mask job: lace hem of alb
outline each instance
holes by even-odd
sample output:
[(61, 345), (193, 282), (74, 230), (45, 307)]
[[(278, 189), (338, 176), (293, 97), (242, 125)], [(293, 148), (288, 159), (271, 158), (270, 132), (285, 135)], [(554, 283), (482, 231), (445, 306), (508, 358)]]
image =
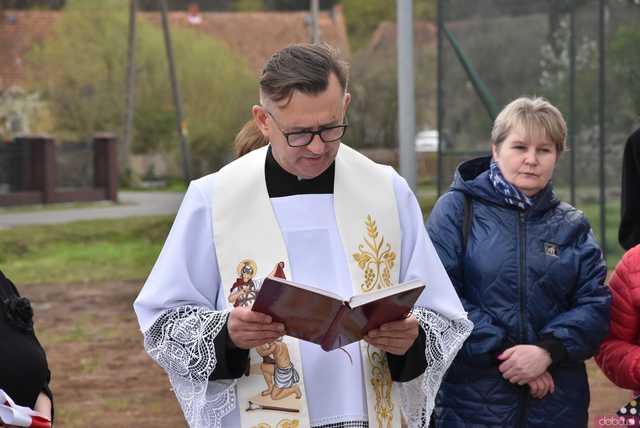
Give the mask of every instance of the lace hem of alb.
[[(220, 312), (193, 306), (185, 306), (165, 311), (144, 335), (145, 349), (158, 364), (165, 369), (190, 428), (220, 428), (222, 419), (236, 407), (235, 381), (223, 382), (208, 382), (217, 362), (215, 353), (214, 340), (227, 321), (228, 311)], [(436, 395), (446, 371), (473, 328), (473, 324), (466, 318), (450, 320), (424, 308), (414, 308), (412, 312), (427, 335), (425, 353), (427, 367), (424, 374), (409, 382), (398, 383), (403, 414), (410, 428), (427, 428), (434, 407)]]
[(399, 388), (402, 411), (409, 428), (425, 428), (429, 426), (430, 417), (434, 408), (436, 395), (447, 370), (473, 328), (473, 323), (465, 318), (450, 320), (426, 308), (416, 307), (411, 311), (426, 334), (426, 341), (425, 354), (427, 365), (424, 374), (411, 381), (396, 384)]
[(220, 312), (201, 307), (191, 306), (183, 306), (165, 311), (144, 334), (145, 351), (167, 372), (174, 392), (180, 404), (187, 422), (191, 428), (219, 428), (223, 418), (233, 410), (236, 404), (235, 381), (225, 382), (216, 382), (216, 391), (209, 387), (209, 377), (217, 363), (215, 352), (214, 340), (226, 323), (228, 316), (227, 310)]

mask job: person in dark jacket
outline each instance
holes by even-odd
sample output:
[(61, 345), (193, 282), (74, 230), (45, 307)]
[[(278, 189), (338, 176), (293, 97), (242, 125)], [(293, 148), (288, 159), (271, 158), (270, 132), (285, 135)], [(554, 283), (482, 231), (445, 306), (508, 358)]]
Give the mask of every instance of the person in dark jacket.
[(589, 391), (584, 361), (593, 356), (608, 331), (611, 295), (604, 283), (607, 270), (601, 251), (592, 234), (589, 223), (580, 211), (556, 198), (551, 183), (554, 168), (565, 145), (566, 125), (560, 112), (543, 98), (519, 98), (506, 106), (496, 119), (492, 131), (492, 157), (474, 159), (459, 166), (450, 190), (439, 199), (428, 220), (428, 232), (475, 327), (448, 372), (437, 397), (434, 419), (438, 428), (587, 427)]
[[(621, 204), (621, 222), (619, 228), (619, 242), (627, 251), (618, 264), (609, 281), (609, 286), (612, 292), (612, 310), (610, 334), (602, 343), (596, 358), (596, 362), (608, 378), (619, 387), (634, 390), (634, 396), (640, 395), (640, 200), (640, 127), (627, 140), (623, 157)], [(638, 419), (637, 413), (628, 415), (634, 418), (635, 423)]]
[(619, 229), (619, 241), (622, 247), (627, 250), (640, 243), (640, 138), (640, 127), (630, 136), (626, 143), (623, 156), (621, 199), (621, 221)]
[(53, 396), (49, 388), (50, 374), (45, 353), (35, 335), (33, 325), (33, 313), (29, 300), (20, 296), (14, 284), (0, 270), (0, 388), (11, 397), (16, 404), (34, 409), (47, 419), (52, 420), (53, 414)]

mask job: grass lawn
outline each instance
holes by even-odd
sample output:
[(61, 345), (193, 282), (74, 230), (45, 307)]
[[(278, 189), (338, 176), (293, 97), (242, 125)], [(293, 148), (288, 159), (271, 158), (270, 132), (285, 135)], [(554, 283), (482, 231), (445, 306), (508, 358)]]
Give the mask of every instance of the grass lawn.
[(16, 284), (64, 283), (87, 282), (106, 280), (144, 279), (148, 274), (164, 242), (173, 220), (173, 216), (154, 216), (152, 217), (137, 217), (125, 219), (85, 221), (63, 224), (39, 226), (24, 226), (3, 230), (0, 234), (0, 267)]

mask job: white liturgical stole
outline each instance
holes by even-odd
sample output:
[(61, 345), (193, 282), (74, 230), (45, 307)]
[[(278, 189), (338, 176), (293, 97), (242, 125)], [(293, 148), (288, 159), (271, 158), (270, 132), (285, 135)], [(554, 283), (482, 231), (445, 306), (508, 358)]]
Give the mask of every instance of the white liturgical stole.
[[(229, 306), (251, 306), (262, 279), (272, 273), (278, 264), (283, 262), (285, 278), (293, 280), (286, 246), (268, 194), (265, 176), (265, 163), (268, 146), (254, 151), (227, 165), (218, 172), (214, 184), (213, 227), (216, 252), (225, 298)], [(346, 256), (354, 295), (392, 286), (399, 282), (399, 260), (401, 244), (401, 232), (391, 168), (377, 164), (342, 143), (335, 161), (334, 202), (335, 215), (339, 233)], [(238, 381), (238, 404), (242, 427), (310, 427), (305, 384), (305, 375), (302, 368), (300, 347), (297, 339), (286, 336), (279, 340), (250, 351), (250, 369)], [(369, 427), (392, 428), (401, 426), (400, 408), (396, 389), (393, 385), (384, 352), (361, 341), (360, 345), (366, 390)]]

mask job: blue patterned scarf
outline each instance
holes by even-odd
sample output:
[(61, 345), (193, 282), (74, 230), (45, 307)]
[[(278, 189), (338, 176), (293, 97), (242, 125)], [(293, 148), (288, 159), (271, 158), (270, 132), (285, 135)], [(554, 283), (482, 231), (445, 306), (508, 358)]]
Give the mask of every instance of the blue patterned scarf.
[(505, 179), (495, 161), (493, 159), (490, 165), (489, 178), (494, 188), (499, 194), (503, 195), (506, 202), (510, 205), (518, 207), (524, 210), (532, 206), (535, 200), (536, 199), (528, 197)]

